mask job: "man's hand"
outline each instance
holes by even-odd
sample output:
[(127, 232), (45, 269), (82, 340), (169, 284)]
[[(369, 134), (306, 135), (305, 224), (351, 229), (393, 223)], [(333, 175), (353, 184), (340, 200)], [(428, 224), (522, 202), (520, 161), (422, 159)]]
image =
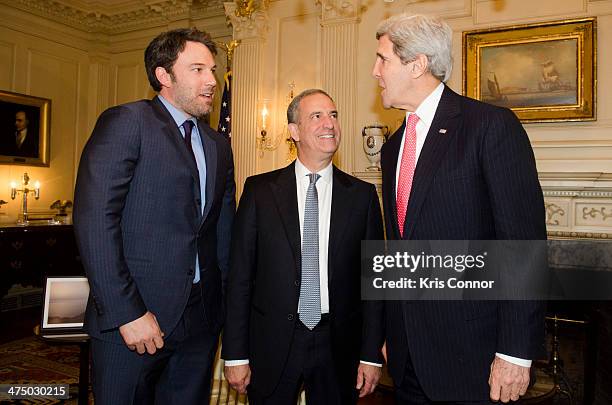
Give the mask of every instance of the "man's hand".
[(119, 331), (125, 343), (130, 350), (136, 350), (140, 354), (146, 353), (153, 354), (164, 346), (163, 338), (164, 334), (161, 330), (155, 316), (151, 312), (147, 311), (143, 316), (119, 327)]
[(232, 388), (233, 388), (241, 394), (246, 393), (248, 384), (250, 383), (251, 372), (250, 367), (247, 363), (243, 365), (231, 366), (225, 366), (224, 369), (226, 379)]
[(360, 363), (358, 368), (358, 372), (356, 385), (356, 389), (360, 389), (359, 396), (360, 398), (372, 393), (376, 387), (380, 379), (382, 372), (382, 368), (368, 364)]
[(529, 384), (530, 377), (529, 372), (530, 368), (521, 366), (514, 364), (495, 356), (495, 358), (491, 365), (491, 370), (489, 379), (490, 391), (490, 396), (491, 400), (506, 403), (510, 401), (517, 401), (521, 395), (525, 394)]

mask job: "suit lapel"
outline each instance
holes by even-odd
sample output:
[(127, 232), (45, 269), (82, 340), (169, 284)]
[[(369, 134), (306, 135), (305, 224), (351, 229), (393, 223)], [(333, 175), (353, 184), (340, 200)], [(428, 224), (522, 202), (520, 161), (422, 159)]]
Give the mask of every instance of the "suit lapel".
[(461, 120), (460, 108), (457, 95), (445, 86), (443, 93), (419, 157), (415, 171), (404, 228), (404, 239), (410, 239), (414, 231), (418, 216), (440, 163), (445, 156), (451, 141), (455, 137)]
[(298, 281), (301, 276), (301, 241), (299, 225), (299, 218), (297, 198), (297, 191), (295, 175), (295, 162), (294, 162), (280, 171), (276, 180), (271, 183), (272, 194), (278, 210), (280, 219), (283, 225), (287, 238), (291, 247), (298, 274)]
[(200, 226), (204, 223), (211, 208), (214, 197), (217, 169), (217, 146), (215, 141), (212, 137), (212, 135), (204, 125), (198, 123), (198, 127), (206, 161), (206, 168), (205, 203)]
[(396, 177), (397, 163), (399, 156), (399, 151), (404, 134), (405, 124), (405, 120), (398, 130), (389, 139), (385, 145), (390, 150), (385, 155), (390, 157), (387, 162), (382, 162), (385, 166), (384, 170), (382, 170), (383, 176), (383, 184), (388, 185), (388, 201), (390, 202), (389, 213), (385, 214), (391, 216), (392, 230), (392, 234), (395, 235), (395, 239), (399, 239), (399, 231), (397, 214), (396, 195)]
[(170, 138), (172, 143), (177, 151), (181, 156), (181, 160), (188, 166), (197, 186), (199, 196), (199, 175), (196, 164), (189, 151), (188, 150), (183, 137), (174, 120), (157, 96), (154, 98), (152, 103), (157, 116), (165, 124), (162, 129), (166, 135)]
[(354, 199), (352, 197), (352, 184), (346, 175), (334, 166), (333, 171), (332, 201), (329, 234), (328, 257), (328, 285), (330, 285), (335, 267), (333, 258), (337, 256), (337, 252), (339, 248), (339, 243), (343, 240), (343, 235), (350, 221), (350, 216)]

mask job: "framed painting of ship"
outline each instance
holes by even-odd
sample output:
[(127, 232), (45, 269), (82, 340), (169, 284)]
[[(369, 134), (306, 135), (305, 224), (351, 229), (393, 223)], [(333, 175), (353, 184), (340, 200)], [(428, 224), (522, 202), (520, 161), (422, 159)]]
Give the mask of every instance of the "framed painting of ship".
[(469, 97), (500, 106), (511, 108), (522, 122), (587, 121), (596, 119), (596, 17), (472, 31), (463, 33), (463, 93)]

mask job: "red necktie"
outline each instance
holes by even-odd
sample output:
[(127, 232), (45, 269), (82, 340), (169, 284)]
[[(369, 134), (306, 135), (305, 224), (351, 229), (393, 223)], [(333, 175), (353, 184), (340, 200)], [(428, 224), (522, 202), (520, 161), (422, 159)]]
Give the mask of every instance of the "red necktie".
[(412, 186), (414, 173), (416, 164), (416, 126), (419, 120), (417, 114), (411, 113), (408, 117), (404, 137), (404, 144), (399, 175), (396, 200), (398, 224), (401, 236), (403, 237), (405, 221), (408, 203)]

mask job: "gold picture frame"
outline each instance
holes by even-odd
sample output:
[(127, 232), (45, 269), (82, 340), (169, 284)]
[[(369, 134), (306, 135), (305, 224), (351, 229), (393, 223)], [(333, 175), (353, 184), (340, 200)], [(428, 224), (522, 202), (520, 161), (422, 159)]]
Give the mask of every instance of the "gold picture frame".
[(48, 167), (50, 162), (50, 132), (51, 100), (49, 99), (4, 91), (0, 91), (0, 164), (36, 166), (43, 166)]
[(576, 19), (463, 32), (463, 92), (466, 96), (500, 106), (511, 108), (522, 122), (591, 121), (596, 119), (596, 18)]

